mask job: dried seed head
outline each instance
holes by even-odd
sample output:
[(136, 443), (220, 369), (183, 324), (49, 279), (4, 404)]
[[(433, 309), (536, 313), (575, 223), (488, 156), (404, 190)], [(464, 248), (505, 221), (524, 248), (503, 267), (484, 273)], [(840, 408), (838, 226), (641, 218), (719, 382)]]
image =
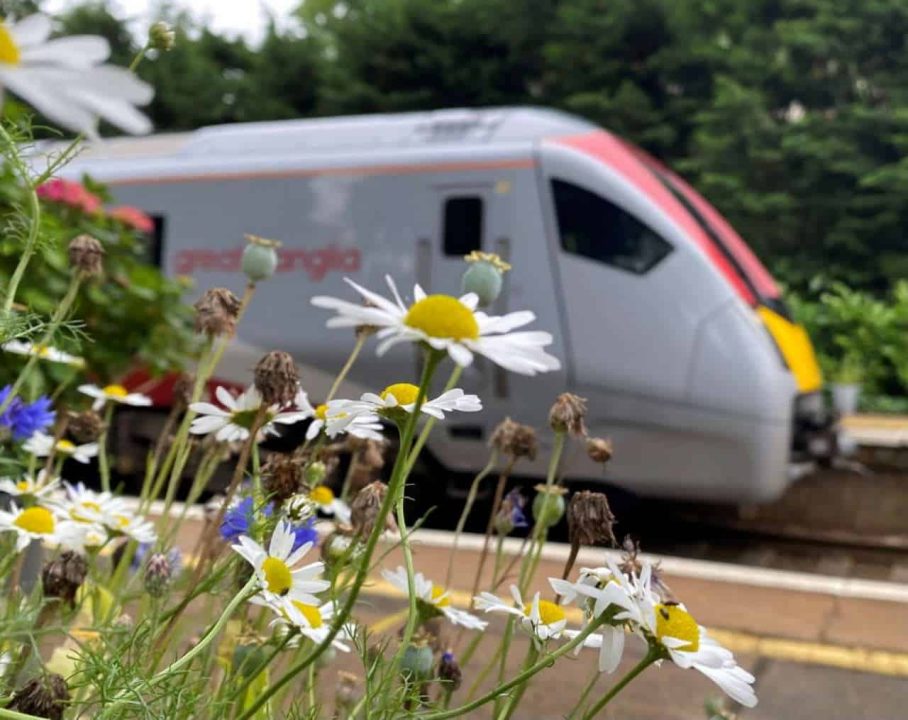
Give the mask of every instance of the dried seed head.
[(489, 444), (502, 453), (514, 459), (527, 458), (534, 461), (538, 450), (538, 441), (535, 429), (530, 426), (518, 423), (506, 417), (493, 431)]
[(279, 506), (299, 492), (302, 486), (302, 461), (292, 456), (280, 454), (273, 454), (262, 468), (262, 482), (265, 493), (275, 504)]
[(571, 393), (562, 393), (556, 400), (550, 410), (549, 419), (550, 425), (555, 432), (567, 432), (579, 437), (585, 436), (586, 432), (584, 421), (586, 413), (586, 399)]
[(69, 692), (66, 682), (62, 676), (55, 674), (49, 674), (43, 677), (33, 679), (15, 693), (7, 709), (52, 720), (62, 720), (66, 705), (69, 700)]
[(99, 276), (103, 270), (103, 258), (105, 251), (100, 242), (89, 234), (80, 234), (69, 242), (68, 253), (70, 265), (73, 270), (81, 273), (85, 276)]
[(150, 47), (163, 52), (168, 52), (173, 48), (176, 40), (176, 33), (170, 24), (164, 21), (158, 21), (151, 25), (149, 29), (149, 43)]
[(67, 426), (68, 433), (79, 443), (88, 443), (97, 441), (104, 429), (104, 423), (102, 417), (96, 412), (92, 410), (87, 410), (79, 413), (71, 413), (69, 419)]
[(613, 531), (615, 518), (610, 509), (605, 493), (585, 491), (575, 492), (570, 501), (567, 512), (569, 535), (572, 544), (577, 544), (583, 546), (590, 546), (605, 542), (613, 546), (617, 544)]
[(442, 655), (438, 665), (437, 674), (440, 683), (444, 686), (446, 690), (452, 692), (457, 690), (461, 686), (462, 680), (462, 671), (451, 650), (446, 650)]
[(154, 553), (149, 558), (146, 564), (144, 579), (144, 583), (146, 591), (150, 596), (157, 598), (162, 597), (166, 592), (169, 586), (172, 576), (173, 571), (169, 557), (163, 553)]
[(284, 406), (292, 403), (299, 389), (299, 373), (291, 354), (275, 350), (268, 353), (259, 360), (254, 371), (254, 383), (266, 404)]
[(590, 438), (587, 442), (586, 448), (588, 456), (593, 462), (604, 464), (610, 460), (613, 453), (612, 444), (610, 440), (603, 438)]
[[(354, 535), (361, 537), (368, 537), (372, 532), (378, 519), (379, 511), (387, 492), (387, 487), (382, 481), (374, 481), (358, 492), (351, 504), (351, 521)], [(390, 512), (386, 518), (385, 529), (391, 531), (396, 531), (397, 527)]]
[(184, 372), (179, 375), (173, 385), (172, 400), (173, 407), (179, 411), (185, 411), (191, 402), (196, 378), (193, 374)]
[(86, 576), (88, 568), (86, 560), (80, 555), (73, 551), (65, 551), (57, 559), (46, 562), (42, 570), (42, 584), (45, 597), (51, 597), (58, 598), (71, 607), (75, 606), (75, 597)]
[(231, 291), (225, 288), (213, 288), (206, 291), (200, 299), (194, 305), (196, 312), (196, 330), (211, 337), (223, 335), (230, 336), (235, 333), (241, 302)]

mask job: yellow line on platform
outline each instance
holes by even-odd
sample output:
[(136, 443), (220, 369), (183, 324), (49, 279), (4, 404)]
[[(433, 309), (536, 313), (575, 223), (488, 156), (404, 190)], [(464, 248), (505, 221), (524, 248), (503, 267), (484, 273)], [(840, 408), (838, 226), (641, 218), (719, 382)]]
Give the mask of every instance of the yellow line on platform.
[[(716, 640), (733, 652), (776, 660), (830, 667), (896, 677), (908, 677), (908, 653), (844, 646), (769, 636), (761, 636), (734, 630), (709, 628), (709, 632)], [(364, 594), (389, 598), (405, 598), (406, 594), (390, 583), (381, 579), (364, 587)], [(381, 618), (370, 626), (370, 630), (377, 633), (384, 632), (405, 620), (408, 611), (403, 610)], [(453, 605), (467, 609), (471, 607), (471, 596), (468, 592), (449, 590), (448, 595)], [(583, 619), (582, 611), (576, 607), (565, 607), (568, 622), (578, 627)]]

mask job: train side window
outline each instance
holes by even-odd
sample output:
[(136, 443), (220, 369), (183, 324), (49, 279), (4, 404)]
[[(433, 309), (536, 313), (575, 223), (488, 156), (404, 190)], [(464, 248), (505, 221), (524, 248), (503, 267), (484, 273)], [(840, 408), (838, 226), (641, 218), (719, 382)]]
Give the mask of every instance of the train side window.
[(482, 246), (483, 218), (483, 199), (478, 196), (459, 196), (446, 199), (444, 205), (443, 230), (443, 250), (445, 255), (461, 257), (468, 254), (474, 250), (480, 250)]
[(617, 268), (637, 274), (644, 274), (653, 268), (671, 252), (672, 246), (643, 222), (613, 203), (590, 191), (563, 180), (553, 178), (551, 182), (554, 199), (561, 245), (566, 252), (589, 258)]

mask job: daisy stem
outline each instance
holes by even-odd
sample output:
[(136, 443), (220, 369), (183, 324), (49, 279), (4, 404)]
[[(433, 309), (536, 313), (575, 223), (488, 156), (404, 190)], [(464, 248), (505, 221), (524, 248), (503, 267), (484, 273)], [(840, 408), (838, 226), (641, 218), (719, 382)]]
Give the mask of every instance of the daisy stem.
[(492, 505), (486, 527), (483, 546), (475, 576), (471, 595), (476, 595), (479, 589), (483, 572), (489, 551), (491, 537), (494, 527), (495, 518), (501, 506), (503, 500), (505, 487), (516, 462), (516, 458), (511, 455), (506, 465), (499, 476)]
[(420, 715), (420, 720), (446, 720), (450, 718), (461, 717), (475, 709), (493, 701), (507, 691), (524, 683), (539, 672), (552, 666), (556, 660), (572, 651), (583, 643), (601, 624), (601, 620), (598, 619), (588, 625), (573, 639), (550, 653), (544, 655), (530, 667), (522, 671), (515, 677), (503, 684), (495, 687), (489, 692), (473, 701), (452, 709)]
[(396, 458), (386, 494), (378, 513), (374, 526), (366, 544), (360, 566), (354, 579), (343, 607), (332, 623), (332, 627), (322, 642), (310, 653), (294, 664), (279, 678), (261, 693), (256, 701), (237, 720), (249, 720), (278, 692), (298, 674), (309, 667), (332, 643), (347, 621), (358, 598), (361, 589), (371, 568), (371, 559), (380, 538), (384, 531), (387, 517), (406, 478), (406, 450), (413, 438), (420, 408), (424, 400), (435, 369), (443, 356), (435, 352), (429, 352), (423, 371), (415, 406), (407, 421), (403, 435), (402, 447)]
[[(404, 472), (405, 476), (409, 475), (437, 420), (436, 418), (430, 416), (427, 420), (421, 432), (411, 450), (407, 458), (407, 464)], [(454, 388), (461, 376), (463, 369), (460, 365), (456, 364), (442, 392), (446, 392)], [(436, 356), (438, 352), (432, 352), (431, 355)], [(418, 408), (414, 408), (414, 413), (418, 412)]]
[(102, 489), (105, 492), (110, 492), (110, 474), (109, 459), (107, 453), (107, 444), (108, 434), (113, 412), (113, 403), (109, 402), (105, 409), (103, 424), (99, 440), (99, 450), (98, 457), (99, 471)]
[[(509, 720), (520, 701), (529, 683), (530, 678), (526, 678), (528, 679), (518, 686), (513, 693), (507, 700), (505, 705), (501, 712), (496, 716), (497, 720)], [(524, 671), (533, 665), (538, 658), (539, 653), (535, 644), (531, 639), (524, 663), (521, 669)]]
[(340, 386), (353, 366), (368, 336), (366, 333), (358, 333), (355, 344), (345, 364), (337, 375), (324, 401), (326, 404), (332, 400)]
[(495, 559), (493, 569), (492, 587), (497, 588), (501, 581), (499, 574), (501, 572), (504, 558), (503, 545), (505, 539), (505, 535), (501, 534), (497, 537), (496, 546)]
[(39, 233), (41, 214), (40, 205), (36, 190), (39, 183), (30, 181), (27, 167), (21, 158), (17, 144), (11, 137), (4, 126), (0, 123), (0, 137), (6, 146), (8, 156), (27, 188), (27, 203), (29, 208), (30, 222), (27, 236), (19, 260), (9, 281), (3, 303), (3, 315), (7, 317), (11, 313), (19, 285), (24, 275), (28, 265), (35, 251)]
[[(0, 405), (0, 413), (4, 412), (18, 394), (39, 359), (39, 348), (49, 345), (51, 341), (74, 302), (83, 278), (82, 272), (76, 271), (72, 276), (67, 291), (56, 307), (53, 314), (37, 347), (33, 345), (33, 351), (30, 355), (24, 367), (17, 377), (10, 391), (4, 401)], [(14, 291), (11, 280), (9, 299)]]
[(470, 487), (463, 510), (456, 526), (449, 558), (445, 582), (446, 587), (450, 585), (452, 576), (454, 559), (456, 555), (460, 538), (467, 520), (477, 496), (480, 482), (492, 472), (498, 461), (498, 451), (494, 448), (491, 452), (489, 460), (485, 467), (475, 476)]
[(578, 700), (567, 717), (567, 720), (574, 720), (578, 713), (582, 712), (588, 697), (595, 687), (600, 677), (598, 670), (594, 670), (591, 678), (585, 687)]
[(583, 716), (583, 720), (591, 720), (616, 696), (632, 681), (653, 663), (659, 659), (660, 653), (656, 650), (650, 648), (644, 658), (619, 681), (592, 707), (590, 711)]

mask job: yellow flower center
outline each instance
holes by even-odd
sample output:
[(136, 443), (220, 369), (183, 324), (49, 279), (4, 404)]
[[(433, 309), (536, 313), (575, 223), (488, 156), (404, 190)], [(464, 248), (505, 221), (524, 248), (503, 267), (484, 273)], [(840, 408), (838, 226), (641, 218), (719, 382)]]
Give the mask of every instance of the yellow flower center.
[(655, 609), (656, 615), (656, 636), (661, 641), (665, 636), (687, 641), (686, 645), (681, 646), (675, 649), (690, 652), (696, 652), (699, 647), (699, 627), (694, 618), (685, 610), (677, 605), (657, 604)]
[(265, 577), (267, 590), (279, 595), (284, 595), (289, 591), (292, 585), (292, 578), (290, 569), (283, 560), (269, 555), (264, 561), (262, 566), (262, 570)]
[(27, 492), (30, 488), (30, 483), (25, 480), (21, 480), (16, 483), (16, 488), (21, 492)]
[(327, 412), (327, 404), (323, 404), (318, 405), (315, 409), (315, 417), (320, 420), (325, 421)]
[(19, 514), (13, 522), (14, 525), (30, 533), (47, 535), (53, 533), (55, 529), (55, 522), (53, 514), (43, 507), (35, 506), (24, 510)]
[(117, 525), (122, 528), (128, 526), (130, 523), (130, 517), (122, 515), (115, 516), (115, 518)]
[(103, 388), (102, 392), (107, 396), (115, 398), (124, 398), (130, 393), (127, 389), (121, 385), (117, 384), (111, 384), (113, 385), (108, 385)]
[(72, 442), (66, 439), (62, 439), (57, 441), (56, 448), (58, 451), (67, 454), (73, 453), (76, 449), (76, 445)]
[(451, 604), (450, 597), (441, 598), (445, 593), (444, 588), (433, 584), (431, 592), (431, 598), (435, 606), (440, 607), (446, 607)]
[(418, 386), (408, 383), (396, 383), (387, 387), (381, 392), (380, 397), (385, 400), (392, 395), (400, 406), (415, 404), (418, 396), (419, 390)]
[(19, 64), (21, 58), (20, 51), (13, 38), (11, 33), (5, 24), (0, 23), (0, 62), (14, 65)]
[(51, 353), (51, 349), (48, 345), (37, 344), (33, 346), (33, 351), (37, 356), (41, 358), (45, 358), (49, 357)]
[[(550, 601), (544, 600), (539, 600), (539, 613), (541, 624), (550, 625), (557, 623), (566, 619), (565, 611), (561, 607)], [(524, 612), (528, 617), (532, 610), (532, 603), (527, 603), (524, 607)]]
[(479, 326), (472, 311), (455, 298), (447, 295), (431, 295), (413, 304), (402, 321), (405, 325), (421, 331), (431, 338), (450, 338), (455, 340), (474, 339), (479, 338)]
[(324, 485), (319, 485), (311, 490), (309, 496), (312, 501), (319, 505), (325, 506), (330, 504), (335, 498), (333, 491), (328, 487)]
[(293, 606), (304, 616), (311, 628), (315, 629), (321, 627), (323, 623), (321, 614), (318, 608), (312, 605), (306, 604), (296, 600), (291, 600)]

